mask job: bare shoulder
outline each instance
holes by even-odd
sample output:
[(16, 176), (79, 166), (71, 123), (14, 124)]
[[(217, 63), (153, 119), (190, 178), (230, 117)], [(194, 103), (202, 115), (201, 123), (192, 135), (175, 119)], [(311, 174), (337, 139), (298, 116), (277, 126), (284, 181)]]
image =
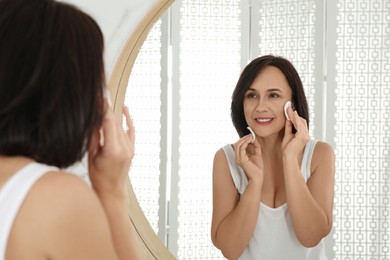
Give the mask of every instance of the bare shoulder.
[[(69, 173), (59, 172), (48, 172), (35, 183), (25, 200), (15, 220), (14, 226), (10, 236), (10, 253), (25, 253), (30, 255), (34, 255), (38, 252), (42, 252), (50, 258), (63, 259), (81, 259), (84, 257), (94, 257), (94, 255), (87, 255), (91, 252), (100, 253), (106, 257), (111, 256), (114, 251), (110, 235), (108, 223), (103, 208), (93, 190), (79, 177)], [(99, 247), (105, 245), (109, 250), (100, 251), (93, 247)], [(18, 252), (17, 248), (25, 248), (24, 252)], [(16, 255), (18, 259), (25, 259), (20, 255)], [(101, 259), (97, 255), (95, 259)]]
[[(31, 205), (34, 207), (38, 207), (38, 205), (46, 205), (46, 207), (50, 205), (51, 208), (57, 210), (51, 210), (48, 214), (53, 215), (47, 217), (53, 217), (68, 216), (74, 212), (78, 211), (81, 207), (85, 207), (85, 205), (91, 205), (92, 208), (99, 208), (100, 206), (97, 198), (92, 189), (79, 177), (70, 173), (62, 172), (48, 172), (34, 185), (27, 199), (27, 202), (31, 201)], [(42, 202), (44, 203), (37, 203)]]
[(58, 203), (58, 200), (72, 201), (71, 205), (74, 205), (74, 201), (72, 199), (76, 198), (80, 201), (90, 199), (91, 197), (95, 197), (92, 189), (80, 177), (70, 173), (60, 171), (62, 172), (49, 172), (42, 177), (36, 184), (36, 188), (32, 190), (37, 196), (42, 196), (49, 200), (49, 203), (51, 199), (46, 197), (51, 194), (55, 199)]
[(22, 206), (21, 210), (28, 210), (31, 215), (40, 212), (46, 212), (40, 215), (41, 218), (46, 218), (50, 219), (54, 217), (59, 217), (71, 214), (82, 205), (90, 204), (93, 205), (99, 202), (98, 201), (91, 188), (79, 177), (72, 174), (63, 172), (50, 171), (45, 174), (34, 184), (25, 200), (24, 204)]
[[(213, 171), (215, 176), (216, 174), (221, 175), (220, 173), (225, 173), (230, 171), (229, 167), (228, 166), (228, 161), (225, 153), (223, 149), (221, 148), (215, 153), (214, 160)], [(224, 175), (226, 174), (221, 174)]]
[(334, 150), (332, 146), (328, 143), (322, 141), (318, 141), (315, 148), (315, 155), (319, 156), (323, 155), (334, 156)]
[(312, 159), (312, 172), (315, 172), (320, 165), (321, 169), (323, 167), (330, 169), (334, 172), (335, 162), (335, 153), (333, 147), (328, 143), (320, 141), (318, 141), (315, 147)]
[(40, 213), (40, 217), (46, 219), (46, 223), (50, 223), (53, 225), (59, 224), (59, 228), (65, 224), (70, 226), (74, 225), (78, 226), (86, 219), (94, 215), (99, 219), (99, 217), (104, 216), (104, 211), (97, 197), (92, 188), (87, 185), (80, 177), (69, 173), (61, 172), (49, 172), (38, 181), (33, 189), (28, 199), (31, 200), (31, 210), (37, 209), (45, 213)]
[(222, 148), (220, 148), (220, 149), (216, 151), (214, 158), (214, 163), (216, 162), (225, 161), (226, 163), (226, 160), (227, 162), (225, 153)]

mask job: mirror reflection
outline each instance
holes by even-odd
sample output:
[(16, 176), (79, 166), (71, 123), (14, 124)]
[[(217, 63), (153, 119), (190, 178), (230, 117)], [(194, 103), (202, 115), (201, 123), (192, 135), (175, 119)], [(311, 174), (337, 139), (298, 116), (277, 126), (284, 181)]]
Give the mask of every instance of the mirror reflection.
[(390, 182), (390, 120), (390, 80), (388, 73), (390, 66), (389, 16), (390, 7), (385, 0), (353, 2), (341, 1), (330, 1), (325, 5), (323, 1), (294, 1), (284, 2), (262, 1), (248, 1), (198, 2), (177, 0), (166, 14), (156, 23), (142, 47), (132, 71), (124, 103), (129, 106), (136, 126), (136, 152), (130, 177), (141, 206), (156, 233), (178, 259), (223, 259), (221, 253), (212, 245), (210, 233), (212, 206), (212, 164), (215, 151), (228, 143), (235, 143), (238, 139), (230, 118), (231, 95), (242, 68), (253, 58), (267, 54), (279, 55), (291, 60), (301, 76), (309, 104), (310, 118), (310, 136), (331, 143), (336, 153), (336, 180), (333, 230), (326, 240), (326, 251), (329, 259), (356, 259), (360, 257), (385, 258), (389, 256), (390, 230), (389, 198)]

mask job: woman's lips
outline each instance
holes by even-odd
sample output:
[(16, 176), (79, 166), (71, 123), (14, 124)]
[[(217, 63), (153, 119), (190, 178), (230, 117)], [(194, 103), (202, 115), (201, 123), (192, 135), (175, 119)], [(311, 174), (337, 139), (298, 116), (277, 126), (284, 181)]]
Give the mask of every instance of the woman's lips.
[(256, 118), (255, 120), (257, 124), (262, 125), (266, 125), (270, 124), (273, 120), (273, 118)]

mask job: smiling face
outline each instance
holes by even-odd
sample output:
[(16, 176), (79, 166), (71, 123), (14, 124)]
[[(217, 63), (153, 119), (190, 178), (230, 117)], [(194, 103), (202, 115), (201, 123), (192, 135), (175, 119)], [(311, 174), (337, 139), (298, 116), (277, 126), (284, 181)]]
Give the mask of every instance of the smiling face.
[(284, 129), (286, 118), (284, 112), (284, 105), (286, 101), (291, 100), (292, 95), (292, 91), (283, 73), (277, 68), (272, 66), (268, 66), (257, 76), (253, 83), (245, 93), (243, 105), (245, 118), (247, 123), (259, 137), (266, 137), (274, 134), (278, 134)]

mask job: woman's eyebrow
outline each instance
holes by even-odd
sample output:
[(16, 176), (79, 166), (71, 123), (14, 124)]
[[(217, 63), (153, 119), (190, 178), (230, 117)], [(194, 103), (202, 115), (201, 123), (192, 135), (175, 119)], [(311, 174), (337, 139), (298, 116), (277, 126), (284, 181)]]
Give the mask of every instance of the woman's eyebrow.
[[(264, 90), (267, 92), (277, 92), (284, 93), (281, 89), (277, 88), (271, 88), (269, 89)], [(257, 92), (258, 91), (254, 88), (250, 87), (245, 91), (253, 91)]]
[(280, 89), (276, 88), (272, 88), (267, 90), (269, 92), (282, 92), (282, 93), (284, 92)]
[(246, 90), (249, 91), (255, 91), (257, 90), (251, 87), (250, 87)]

